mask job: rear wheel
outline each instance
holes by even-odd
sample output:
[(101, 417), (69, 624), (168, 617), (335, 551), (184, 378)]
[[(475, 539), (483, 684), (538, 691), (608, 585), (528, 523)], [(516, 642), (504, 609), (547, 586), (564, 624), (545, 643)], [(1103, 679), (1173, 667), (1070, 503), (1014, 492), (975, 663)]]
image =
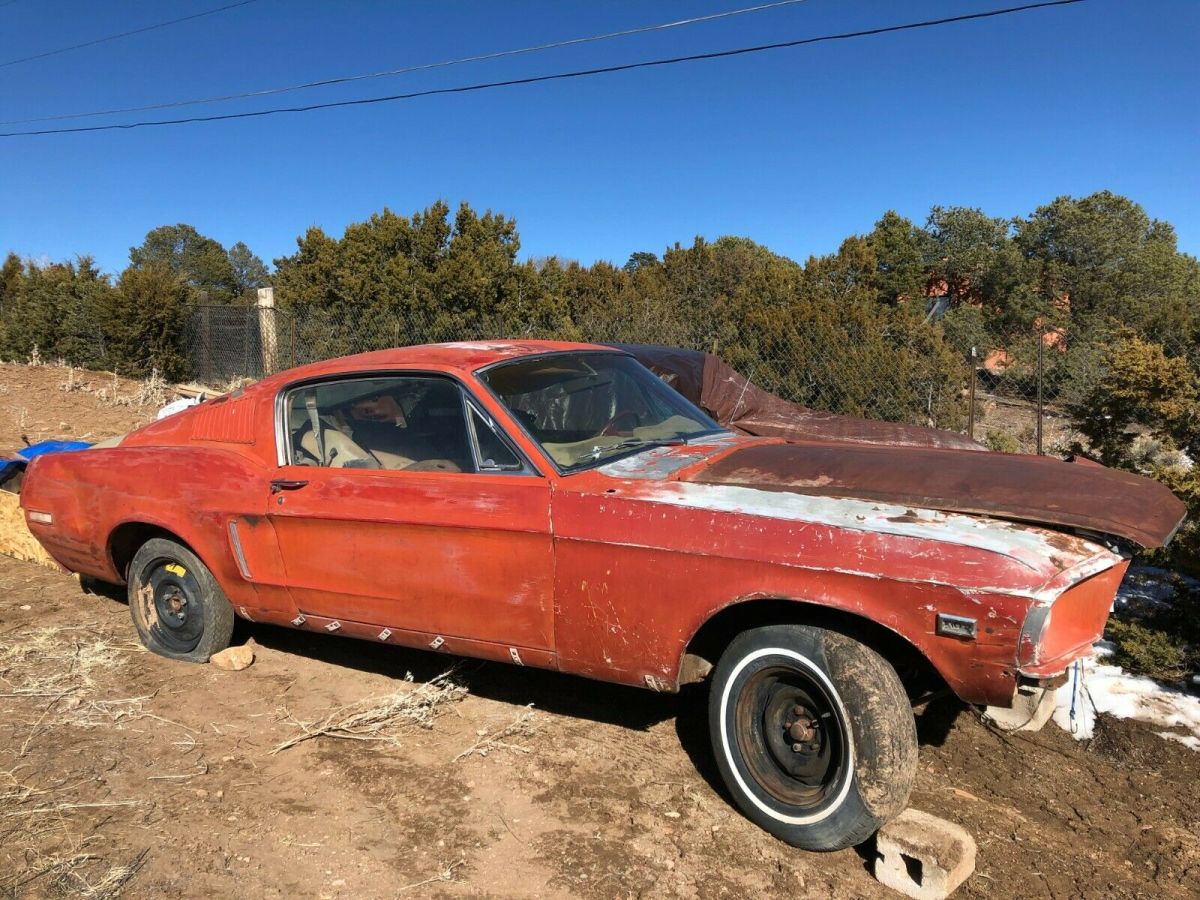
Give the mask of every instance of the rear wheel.
[(790, 844), (810, 850), (835, 850), (861, 843), (906, 806), (917, 766), (917, 739), (911, 706), (894, 668), (870, 648), (839, 633), (809, 626), (779, 625), (748, 630), (737, 637), (724, 652), (713, 674), (710, 699), (710, 731), (718, 767), (739, 808), (761, 827)]
[(138, 551), (130, 564), (128, 578), (128, 598), (132, 618), (142, 643), (149, 649), (165, 657), (205, 663), (211, 655), (227, 647), (232, 636), (234, 621), (233, 608), (209, 570), (194, 553), (177, 542), (162, 538), (148, 540)]

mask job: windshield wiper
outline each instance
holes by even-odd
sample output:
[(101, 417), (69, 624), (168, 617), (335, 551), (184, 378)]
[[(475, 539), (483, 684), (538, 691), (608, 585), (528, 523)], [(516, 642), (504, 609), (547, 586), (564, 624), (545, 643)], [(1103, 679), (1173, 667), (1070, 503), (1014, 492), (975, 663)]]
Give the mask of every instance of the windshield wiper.
[(589, 455), (594, 459), (598, 459), (602, 453), (627, 449), (687, 445), (689, 440), (681, 434), (672, 437), (651, 439), (631, 438), (621, 441), (615, 444), (602, 447), (597, 445), (592, 450)]

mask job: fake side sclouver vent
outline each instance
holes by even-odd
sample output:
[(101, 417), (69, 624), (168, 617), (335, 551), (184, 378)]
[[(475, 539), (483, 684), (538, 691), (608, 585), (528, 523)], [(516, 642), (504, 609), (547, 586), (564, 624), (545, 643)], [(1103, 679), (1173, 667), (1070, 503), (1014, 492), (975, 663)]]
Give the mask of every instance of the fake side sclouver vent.
[(253, 404), (247, 400), (218, 400), (202, 404), (194, 410), (192, 421), (192, 439), (227, 443), (248, 444), (255, 443), (253, 428)]

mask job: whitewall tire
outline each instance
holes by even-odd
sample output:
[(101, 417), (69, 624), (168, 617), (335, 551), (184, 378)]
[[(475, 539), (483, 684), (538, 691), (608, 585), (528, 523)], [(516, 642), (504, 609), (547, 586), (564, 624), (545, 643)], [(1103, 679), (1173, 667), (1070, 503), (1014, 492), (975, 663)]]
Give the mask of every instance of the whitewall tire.
[(812, 850), (835, 850), (861, 843), (905, 807), (917, 767), (917, 741), (911, 705), (894, 668), (871, 648), (840, 633), (811, 626), (779, 625), (746, 630), (732, 641), (713, 672), (710, 700), (710, 732), (718, 768), (739, 809), (758, 825), (792, 845)]

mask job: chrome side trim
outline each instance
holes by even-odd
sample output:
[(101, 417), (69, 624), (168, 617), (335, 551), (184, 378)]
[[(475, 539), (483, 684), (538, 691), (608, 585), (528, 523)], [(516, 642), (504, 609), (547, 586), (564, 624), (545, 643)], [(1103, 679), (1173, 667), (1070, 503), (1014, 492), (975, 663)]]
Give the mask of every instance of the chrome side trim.
[(229, 535), (231, 544), (240, 573), (247, 581), (252, 580), (252, 575), (247, 565), (237, 528), (237, 519), (230, 519), (228, 526)]

